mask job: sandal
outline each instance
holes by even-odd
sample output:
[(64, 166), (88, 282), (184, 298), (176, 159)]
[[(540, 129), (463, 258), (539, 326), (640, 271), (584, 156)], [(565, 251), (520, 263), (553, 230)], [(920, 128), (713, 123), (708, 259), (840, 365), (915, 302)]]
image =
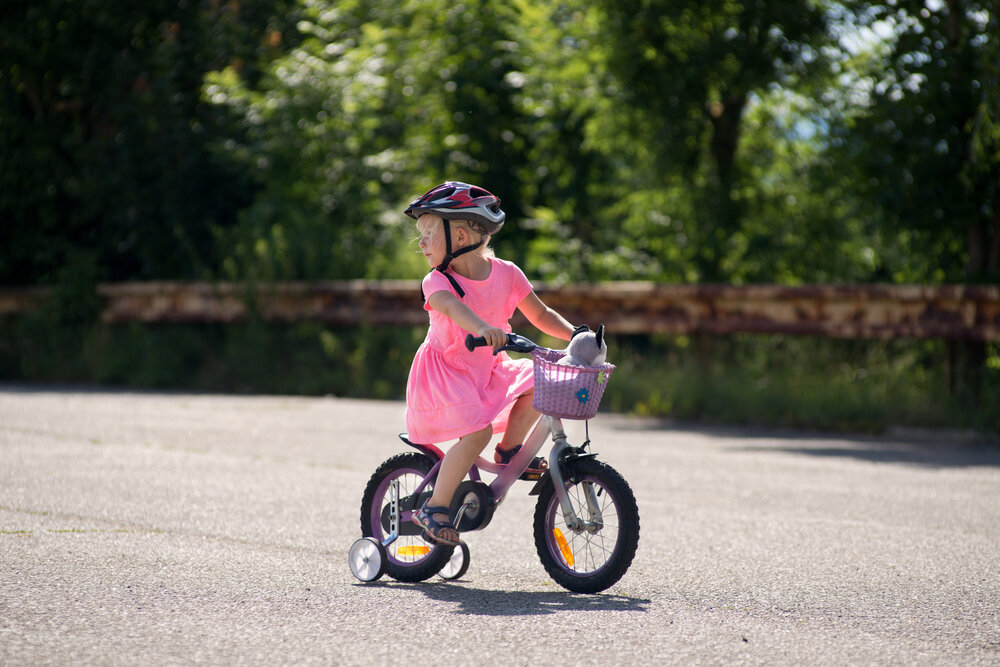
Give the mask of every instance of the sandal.
[[(535, 456), (528, 467), (519, 479), (531, 481), (537, 480), (547, 471), (548, 467), (547, 461), (542, 457)], [(497, 446), (495, 450), (495, 455), (494, 459), (496, 463), (508, 464), (522, 447), (520, 444), (508, 450), (504, 450)]]
[(419, 511), (412, 513), (411, 521), (422, 528), (427, 536), (437, 542), (451, 546), (458, 546), (460, 541), (447, 539), (442, 534), (444, 531), (449, 530), (454, 531), (457, 535), (458, 531), (450, 520), (440, 521), (436, 520), (433, 515), (438, 514), (443, 514), (447, 516), (450, 514), (449, 508), (442, 506), (429, 506), (426, 500)]

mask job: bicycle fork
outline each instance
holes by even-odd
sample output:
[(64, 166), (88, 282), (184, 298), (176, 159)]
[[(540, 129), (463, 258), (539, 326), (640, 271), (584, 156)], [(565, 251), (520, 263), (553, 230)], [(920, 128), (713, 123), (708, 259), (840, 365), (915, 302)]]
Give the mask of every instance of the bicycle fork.
[(587, 504), (588, 516), (586, 521), (578, 516), (569, 497), (560, 465), (562, 452), (570, 447), (560, 419), (548, 416), (542, 418), (547, 421), (548, 431), (552, 433), (554, 444), (549, 456), (550, 465), (549, 471), (552, 478), (556, 495), (559, 501), (565, 522), (568, 528), (577, 533), (585, 531), (593, 534), (599, 532), (603, 527), (603, 518), (598, 500), (592, 484), (586, 481), (582, 482), (581, 486)]

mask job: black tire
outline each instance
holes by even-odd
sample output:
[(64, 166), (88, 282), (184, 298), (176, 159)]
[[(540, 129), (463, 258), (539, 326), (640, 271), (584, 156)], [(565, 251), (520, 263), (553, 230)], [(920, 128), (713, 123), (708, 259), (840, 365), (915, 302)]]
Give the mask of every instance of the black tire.
[(595, 593), (605, 590), (620, 580), (630, 566), (636, 552), (639, 538), (639, 515), (633, 492), (624, 478), (611, 467), (592, 457), (570, 462), (564, 474), (571, 503), (578, 516), (585, 522), (590, 516), (585, 495), (588, 485), (592, 488), (598, 501), (603, 521), (603, 527), (587, 530), (573, 531), (566, 526), (558, 498), (551, 480), (541, 491), (534, 514), (534, 535), (537, 552), (545, 569), (556, 582), (568, 590), (579, 593)]
[(361, 507), (361, 530), (363, 536), (370, 536), (381, 542), (389, 536), (390, 532), (387, 521), (387, 508), (390, 502), (390, 484), (395, 478), (400, 480), (400, 507), (399, 538), (386, 548), (386, 574), (397, 581), (411, 582), (423, 581), (438, 573), (448, 562), (452, 555), (454, 547), (435, 542), (424, 537), (421, 529), (409, 521), (412, 510), (419, 508), (425, 498), (429, 496), (433, 485), (428, 485), (418, 499), (413, 494), (415, 488), (431, 469), (434, 463), (426, 456), (418, 453), (403, 453), (394, 456), (382, 463), (371, 477), (364, 492)]

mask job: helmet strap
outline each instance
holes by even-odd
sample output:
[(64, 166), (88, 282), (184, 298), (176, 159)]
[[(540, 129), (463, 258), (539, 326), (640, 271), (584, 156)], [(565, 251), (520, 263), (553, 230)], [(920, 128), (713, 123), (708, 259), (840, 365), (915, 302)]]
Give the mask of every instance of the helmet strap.
[(437, 270), (444, 272), (449, 266), (452, 260), (461, 255), (477, 249), (483, 245), (483, 240), (476, 244), (459, 249), (455, 251), (452, 250), (450, 223), (447, 219), (442, 218), (445, 233), (446, 253), (443, 262), (436, 267)]
[(464, 290), (459, 286), (457, 282), (447, 271), (452, 260), (461, 255), (475, 250), (483, 245), (483, 240), (476, 244), (453, 251), (452, 249), (450, 225), (448, 219), (442, 218), (445, 236), (446, 248), (446, 253), (443, 261), (434, 269), (445, 275), (458, 294), (459, 298), (463, 298), (465, 294)]

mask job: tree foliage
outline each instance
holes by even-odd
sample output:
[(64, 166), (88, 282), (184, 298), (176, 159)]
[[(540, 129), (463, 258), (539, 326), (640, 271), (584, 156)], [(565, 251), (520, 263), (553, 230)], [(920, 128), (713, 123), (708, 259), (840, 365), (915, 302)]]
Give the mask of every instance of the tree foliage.
[[(126, 332), (124, 346), (91, 324), (101, 306), (92, 286), (100, 280), (225, 279), (254, 281), (417, 277), (428, 268), (414, 246), (412, 222), (401, 213), (409, 199), (446, 178), (475, 181), (502, 197), (510, 222), (494, 241), (498, 255), (518, 261), (532, 277), (551, 281), (650, 280), (662, 282), (1000, 282), (1000, 18), (996, 2), (984, 0), (676, 0), (509, 0), (154, 0), (134, 4), (76, 0), (6, 0), (0, 11), (0, 285), (55, 285), (49, 305), (0, 335), (0, 365), (32, 377), (127, 381), (146, 358), (147, 384), (171, 384), (185, 375), (228, 389), (275, 387), (272, 360), (300, 369), (347, 357), (351, 373), (376, 365), (387, 344), (362, 331), (353, 338), (308, 323), (291, 332), (257, 324), (206, 334), (196, 329), (150, 342), (140, 328)], [(998, 369), (984, 346), (943, 346), (951, 368)], [(663, 406), (684, 395), (729, 408), (716, 377), (699, 393), (685, 386), (663, 395)], [(304, 384), (314, 389), (330, 384), (337, 368)], [(647, 367), (643, 341), (636, 341), (636, 367)], [(924, 357), (909, 364), (926, 384)], [(65, 369), (60, 354), (77, 346), (79, 352)], [(236, 361), (263, 349), (252, 368)], [(749, 379), (732, 384), (741, 396)], [(853, 370), (842, 383), (853, 390)]]
[(882, 234), (897, 238), (914, 260), (909, 267), (893, 267), (892, 280), (947, 282), (1000, 280), (1000, 163), (998, 153), (998, 18), (995, 3), (954, 0), (947, 2), (894, 2), (865, 6), (863, 21), (890, 30), (897, 36), (884, 49), (857, 68), (850, 81), (860, 91), (864, 104), (845, 110), (833, 153), (857, 175), (857, 186), (851, 194), (871, 205), (879, 217)]
[(625, 87), (625, 99), (631, 108), (645, 112), (640, 132), (658, 137), (658, 172), (681, 176), (684, 186), (694, 193), (693, 203), (699, 213), (686, 232), (696, 250), (690, 257), (699, 280), (716, 281), (729, 279), (746, 246), (743, 222), (745, 213), (742, 192), (745, 182), (740, 173), (740, 142), (745, 130), (745, 112), (755, 93), (759, 97), (771, 86), (792, 87), (818, 63), (827, 35), (826, 12), (812, 1), (774, 3), (716, 0), (709, 2), (657, 2), (649, 0), (609, 1), (605, 3), (612, 48), (609, 52), (610, 65)]
[(210, 233), (214, 225), (230, 225), (234, 212), (250, 203), (254, 193), (240, 178), (210, 158), (211, 139), (232, 129), (223, 125), (215, 108), (200, 102), (204, 75), (229, 63), (240, 63), (247, 78), (255, 78), (255, 63), (281, 47), (280, 28), (287, 9), (283, 3), (250, 0), (239, 3), (155, 1), (138, 4), (112, 4), (90, 0), (10, 0), (0, 8), (0, 148), (6, 160), (0, 181), (0, 247), (0, 281), (10, 284), (48, 282), (69, 266), (90, 266), (93, 274), (112, 280), (211, 275), (218, 257)]
[(9, 158), (0, 180), (0, 283), (48, 283), (73, 275), (110, 280), (206, 277), (260, 280), (416, 276), (426, 268), (412, 246), (410, 222), (399, 214), (408, 199), (447, 177), (477, 181), (500, 195), (512, 222), (495, 241), (498, 253), (523, 263), (532, 275), (557, 280), (652, 279), (662, 281), (782, 282), (996, 280), (1000, 251), (997, 11), (990, 3), (959, 0), (851, 2), (716, 0), (710, 2), (465, 0), (444, 5), (436, 0), (274, 0), (155, 2), (134, 7), (84, 2), (11, 0), (0, 9), (0, 147)]

